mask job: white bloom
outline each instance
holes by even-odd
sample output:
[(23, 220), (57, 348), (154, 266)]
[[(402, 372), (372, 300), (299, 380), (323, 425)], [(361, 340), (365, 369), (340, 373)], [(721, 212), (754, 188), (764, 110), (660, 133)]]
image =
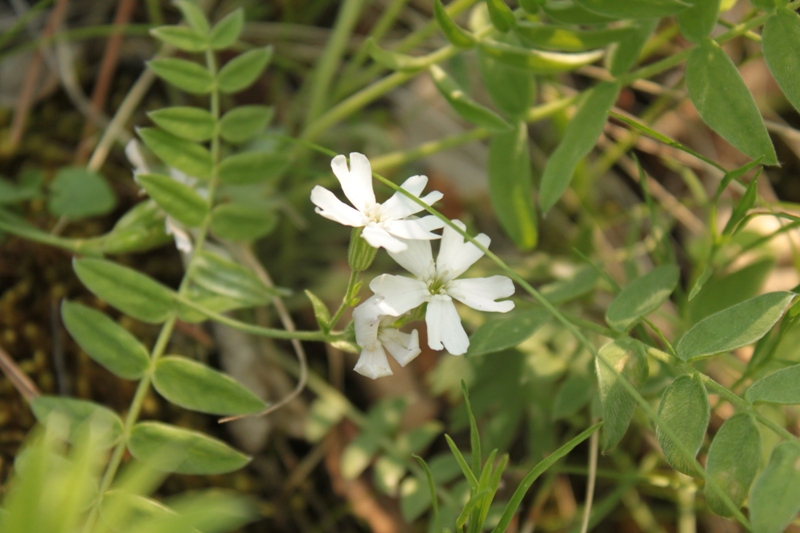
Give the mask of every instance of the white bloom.
[[(344, 225), (354, 227), (363, 227), (362, 237), (372, 246), (376, 248), (384, 247), (389, 251), (398, 252), (406, 249), (406, 243), (400, 239), (422, 239), (427, 240), (440, 238), (430, 230), (442, 228), (444, 224), (435, 217), (431, 216), (410, 220), (404, 220), (409, 216), (422, 211), (422, 207), (398, 191), (388, 200), (382, 204), (376, 202), (372, 184), (372, 173), (369, 161), (362, 153), (350, 153), (350, 170), (344, 155), (338, 155), (331, 161), (331, 167), (352, 207), (342, 202), (329, 190), (320, 186), (315, 186), (311, 193), (311, 200), (316, 206), (316, 212), (324, 217)], [(400, 187), (418, 197), (425, 187), (428, 180), (427, 176), (417, 175), (406, 180)], [(443, 197), (442, 193), (434, 191), (419, 199), (429, 206)]]
[(363, 375), (374, 379), (392, 374), (386, 354), (386, 349), (403, 368), (420, 353), (418, 333), (415, 328), (410, 335), (390, 326), (398, 317), (382, 315), (378, 305), (380, 298), (373, 296), (357, 307), (353, 312), (356, 340), (362, 351), (354, 370)]
[[(469, 346), (469, 341), (452, 300), (456, 299), (468, 306), (481, 311), (507, 312), (514, 308), (514, 302), (494, 300), (511, 296), (514, 292), (513, 282), (506, 276), (497, 276), (460, 280), (456, 278), (462, 274), (483, 255), (482, 251), (470, 242), (465, 242), (463, 236), (449, 226), (445, 226), (437, 261), (433, 260), (430, 241), (408, 241), (406, 251), (389, 253), (401, 266), (413, 274), (415, 278), (386, 274), (376, 277), (369, 286), (380, 299), (377, 304), (381, 312), (393, 316), (399, 316), (423, 304), (428, 303), (425, 320), (428, 328), (428, 344), (432, 349), (439, 350), (445, 348), (453, 355), (464, 354)], [(483, 233), (474, 238), (486, 248), (491, 239)], [(454, 224), (464, 230), (464, 224), (456, 220)]]

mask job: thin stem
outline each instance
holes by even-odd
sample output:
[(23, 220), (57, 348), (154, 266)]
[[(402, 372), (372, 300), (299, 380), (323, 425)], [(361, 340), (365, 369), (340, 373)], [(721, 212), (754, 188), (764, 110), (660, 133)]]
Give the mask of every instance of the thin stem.
[(358, 278), (359, 272), (352, 270), (349, 279), (346, 291), (341, 304), (331, 319), (330, 324), (331, 327), (335, 326), (338, 322), (351, 301), (356, 294), (353, 294)]

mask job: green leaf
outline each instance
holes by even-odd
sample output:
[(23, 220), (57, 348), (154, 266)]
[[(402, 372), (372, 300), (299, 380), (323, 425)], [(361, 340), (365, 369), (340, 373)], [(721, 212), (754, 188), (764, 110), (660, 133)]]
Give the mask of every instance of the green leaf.
[(750, 518), (754, 531), (758, 533), (782, 533), (800, 511), (800, 457), (800, 445), (795, 441), (788, 441), (780, 444), (773, 451), (767, 466), (754, 483), (749, 498)]
[(764, 157), (764, 164), (777, 165), (775, 151), (756, 103), (741, 77), (735, 65), (719, 45), (707, 38), (690, 53), (686, 66), (686, 84), (691, 99), (705, 123), (718, 133), (732, 145), (753, 159)]
[(265, 304), (271, 302), (274, 296), (283, 292), (268, 286), (251, 270), (211, 252), (207, 251), (200, 251), (194, 261), (194, 271), (192, 281), (210, 292), (253, 305)]
[(643, 48), (646, 42), (655, 31), (660, 20), (656, 19), (639, 21), (630, 27), (630, 33), (622, 38), (618, 43), (613, 44), (607, 57), (608, 66), (610, 73), (614, 76), (620, 76), (628, 72), (638, 61)]
[(470, 345), (465, 357), (472, 357), (501, 351), (513, 347), (527, 339), (550, 318), (550, 313), (540, 308), (518, 308), (517, 309), (489, 320), (477, 329), (470, 338)]
[(739, 225), (745, 218), (748, 212), (755, 204), (758, 194), (758, 173), (748, 185), (744, 194), (735, 206), (729, 219), (722, 233), (724, 235), (731, 235), (736, 233), (742, 226)]
[(238, 415), (253, 414), (263, 411), (267, 404), (230, 376), (198, 362), (175, 356), (168, 356), (160, 359), (157, 364), (153, 378), (153, 384), (159, 394), (174, 404), (187, 409), (204, 413), (219, 415)]
[(12, 181), (6, 179), (0, 176), (0, 206), (9, 205), (19, 203), (27, 200), (36, 199), (41, 197), (40, 184), (32, 186), (27, 186), (22, 183), (18, 184)]
[(232, 12), (215, 24), (210, 33), (209, 39), (212, 50), (220, 50), (228, 48), (235, 44), (241, 33), (244, 22), (244, 12), (242, 8), (238, 8)]
[(240, 91), (254, 83), (261, 75), (272, 57), (273, 51), (273, 47), (266, 47), (250, 50), (240, 55), (231, 60), (222, 67), (217, 77), (217, 83), (219, 90), (225, 93), (232, 93)]
[(598, 14), (583, 7), (578, 3), (573, 0), (548, 0), (541, 5), (542, 9), (549, 19), (557, 23), (582, 25), (603, 24), (613, 21), (615, 17), (609, 17)]
[(738, 179), (757, 166), (761, 164), (760, 158), (749, 162), (733, 170), (726, 172), (719, 184), (715, 193), (714, 202), (718, 201), (721, 195), (728, 186), (734, 179)]
[(504, 230), (521, 250), (530, 250), (536, 246), (538, 238), (537, 218), (533, 200), (533, 188), (531, 168), (529, 156), (527, 123), (521, 120), (512, 131), (505, 133), (497, 134), (492, 137), (489, 145), (488, 170), (490, 196), (493, 208)]
[(571, 451), (578, 445), (590, 437), (602, 424), (598, 423), (585, 430), (575, 437), (560, 447), (546, 458), (538, 463), (523, 479), (518, 486), (500, 518), (497, 525), (492, 531), (492, 533), (505, 533), (512, 519), (529, 488), (538, 477)]
[(800, 110), (800, 58), (796, 52), (800, 47), (800, 16), (795, 12), (786, 8), (781, 8), (766, 20), (762, 33), (762, 48), (764, 57), (771, 72), (784, 94), (796, 110)]
[(331, 323), (330, 325), (331, 316), (328, 308), (323, 301), (309, 290), (305, 290), (305, 294), (309, 299), (311, 301), (317, 323), (321, 330), (327, 333), (330, 331)]
[(285, 153), (254, 151), (250, 151), (229, 156), (224, 159), (219, 169), (219, 178), (222, 183), (233, 185), (245, 185), (264, 182), (279, 176), (288, 166), (290, 162), (289, 156)]
[(201, 8), (200, 8), (196, 2), (189, 0), (181, 0), (175, 3), (190, 27), (202, 35), (207, 35), (210, 29), (209, 22)]
[(237, 106), (224, 114), (220, 122), (220, 134), (227, 142), (238, 144), (249, 140), (264, 130), (273, 118), (274, 114), (274, 108), (265, 106), (255, 105)]
[(532, 74), (526, 70), (506, 65), (487, 55), (483, 50), (478, 49), (478, 64), (480, 69), (482, 80), (494, 105), (505, 115), (516, 118), (523, 118), (531, 105), (534, 94), (534, 86)]
[(464, 49), (468, 49), (475, 45), (476, 39), (472, 34), (463, 29), (450, 18), (440, 0), (434, 0), (434, 15), (447, 40), (456, 47)]
[(150, 197), (169, 215), (185, 225), (191, 227), (196, 227), (202, 224), (208, 212), (208, 203), (192, 188), (177, 181), (168, 176), (153, 174), (138, 174), (135, 179), (147, 192)]
[(214, 133), (215, 122), (209, 111), (196, 107), (170, 107), (147, 113), (150, 119), (164, 130), (176, 136), (190, 141), (201, 142), (211, 139)]
[[(707, 473), (728, 496), (738, 508), (742, 506), (759, 468), (761, 457), (761, 438), (759, 430), (751, 415), (744, 413), (739, 413), (727, 420), (718, 431), (710, 447), (706, 462)], [(705, 497), (710, 509), (715, 513), (722, 516), (732, 516), (732, 512), (725, 504), (717, 493), (707, 484), (705, 488)]]
[(603, 56), (604, 52), (600, 50), (580, 53), (567, 53), (543, 51), (515, 46), (495, 41), (482, 40), (479, 47), (488, 55), (510, 66), (526, 69), (532, 72), (540, 74), (556, 73), (574, 70), (580, 67), (593, 63)]
[(163, 323), (174, 309), (173, 301), (174, 294), (170, 289), (141, 273), (113, 262), (101, 259), (82, 258), (73, 260), (73, 268), (81, 281), (90, 291), (124, 313), (147, 323)]
[(558, 146), (547, 162), (541, 181), (540, 201), (543, 211), (549, 210), (561, 196), (568, 186), (571, 180), (578, 162), (591, 151), (601, 133), (607, 118), (607, 114), (615, 102), (620, 89), (617, 83), (607, 82), (600, 84), (590, 91), (588, 97), (584, 101), (568, 125), (563, 138)]
[(209, 44), (207, 38), (203, 35), (188, 27), (180, 26), (162, 26), (150, 30), (150, 34), (164, 43), (171, 45), (180, 50), (188, 52), (201, 52), (206, 50)]
[(754, 343), (767, 334), (781, 317), (795, 295), (794, 293), (781, 291), (766, 294), (752, 298), (723, 310), (705, 318), (695, 325), (681, 338), (676, 347), (677, 354), (683, 361), (690, 361), (729, 351)]
[(551, 416), (553, 421), (570, 417), (589, 404), (595, 391), (594, 383), (584, 374), (576, 373), (571, 373), (560, 385), (553, 400), (553, 404)]
[(45, 424), (52, 413), (58, 413), (66, 418), (69, 423), (69, 440), (75, 444), (86, 431), (92, 431), (92, 425), (99, 426), (103, 431), (93, 431), (93, 435), (102, 436), (104, 440), (96, 444), (103, 448), (108, 448), (114, 445), (122, 435), (123, 425), (118, 415), (111, 410), (94, 402), (57, 396), (40, 395), (31, 400), (30, 405), (35, 417), (40, 423)]
[(644, 345), (630, 338), (621, 338), (604, 345), (599, 351), (595, 363), (604, 424), (603, 429), (603, 450), (607, 451), (615, 447), (626, 433), (636, 407), (637, 402), (620, 382), (620, 378), (624, 378), (638, 391), (642, 388), (648, 377), (649, 370)]
[(466, 93), (456, 80), (450, 76), (436, 64), (429, 66), (429, 71), (438, 90), (456, 112), (463, 118), (468, 121), (491, 130), (500, 131), (506, 131), (512, 126), (494, 112), (476, 102), (470, 97)]
[(624, 27), (616, 28), (607, 28), (592, 30), (581, 30), (547, 24), (535, 23), (519, 20), (514, 29), (517, 35), (527, 44), (535, 48), (541, 48), (569, 52), (581, 52), (601, 48), (628, 36), (632, 33), (631, 28)]
[(500, 32), (507, 32), (514, 27), (516, 20), (512, 10), (507, 6), (503, 0), (486, 0), (489, 16), (493, 26)]
[(137, 204), (121, 217), (109, 233), (97, 238), (103, 253), (109, 254), (128, 253), (149, 250), (173, 240), (165, 231), (165, 215), (153, 200), (149, 199)]
[(150, 363), (148, 351), (134, 336), (103, 313), (80, 304), (63, 300), (61, 307), (61, 314), (64, 324), (72, 337), (85, 352), (95, 361), (119, 377), (134, 380), (143, 376)]
[(83, 167), (67, 167), (59, 170), (49, 186), (50, 192), (48, 199), (48, 211), (55, 216), (62, 216), (75, 220), (109, 213), (116, 205), (116, 199), (112, 190), (102, 176)]
[(416, 57), (389, 51), (380, 48), (372, 37), (369, 37), (366, 42), (367, 50), (371, 58), (377, 63), (391, 70), (398, 71), (413, 71), (420, 70), (427, 67), (430, 63), (429, 59), (423, 56)]
[(627, 331), (642, 319), (660, 307), (669, 297), (677, 285), (680, 273), (679, 268), (674, 265), (662, 265), (634, 281), (624, 288), (608, 307), (606, 314), (606, 321), (610, 326), (618, 331)]
[(576, 3), (588, 10), (603, 16), (622, 19), (659, 18), (676, 14), (686, 9), (688, 4), (678, 0), (642, 0), (630, 1), (608, 0), (576, 0)]
[(683, 36), (693, 43), (699, 43), (709, 36), (716, 24), (719, 13), (720, 5), (720, 0), (684, 0), (690, 7), (680, 12), (677, 16), (680, 30)]
[(800, 404), (800, 388), (797, 383), (800, 383), (800, 365), (795, 365), (774, 372), (753, 383), (747, 391), (745, 397), (750, 403), (763, 402), (781, 404)]
[(541, 287), (540, 292), (548, 301), (554, 305), (560, 305), (569, 301), (574, 300), (588, 293), (594, 289), (599, 277), (597, 270), (591, 266), (585, 266), (579, 270), (572, 276), (568, 278), (550, 283)]
[(278, 219), (274, 211), (267, 207), (258, 207), (235, 203), (228, 203), (216, 207), (212, 212), (211, 229), (218, 238), (234, 241), (252, 241), (270, 234), (276, 227)]
[(149, 61), (147, 65), (154, 73), (165, 81), (184, 91), (194, 94), (206, 94), (210, 93), (214, 85), (214, 81), (212, 76), (208, 70), (199, 64), (194, 62), (175, 58), (162, 58)]
[(157, 422), (139, 422), (132, 429), (127, 448), (135, 458), (141, 461), (150, 463), (156, 469), (174, 473), (189, 474), (210, 475), (227, 473), (240, 469), (250, 461), (249, 457), (233, 449), (223, 442), (201, 433)]
[(201, 179), (210, 179), (213, 163), (210, 152), (205, 148), (197, 144), (175, 136), (170, 133), (154, 128), (140, 128), (136, 131), (148, 147), (166, 164), (190, 176)]
[(691, 461), (681, 453), (664, 430), (665, 426), (671, 429), (677, 438), (690, 453), (692, 458), (696, 456), (702, 444), (710, 416), (710, 406), (705, 389), (699, 378), (686, 375), (677, 377), (664, 391), (658, 411), (659, 423), (656, 429), (657, 438), (667, 461), (675, 469), (685, 474), (692, 476), (697, 474)]

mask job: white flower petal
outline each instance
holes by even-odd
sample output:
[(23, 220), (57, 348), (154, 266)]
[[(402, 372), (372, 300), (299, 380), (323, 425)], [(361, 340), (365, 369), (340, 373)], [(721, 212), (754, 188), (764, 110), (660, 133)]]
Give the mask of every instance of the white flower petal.
[[(390, 219), (403, 219), (424, 209), (423, 207), (415, 202), (400, 191), (396, 191), (387, 201), (382, 204), (381, 211), (385, 218)], [(426, 185), (428, 180), (427, 176), (421, 175), (416, 175), (407, 179), (400, 187), (414, 196), (419, 197)], [(439, 191), (434, 191), (423, 197), (422, 201), (429, 205), (441, 199), (443, 195)]]
[(321, 186), (317, 185), (311, 190), (311, 201), (317, 206), (315, 210), (317, 213), (326, 218), (347, 226), (358, 227), (364, 226), (366, 222), (364, 216), (359, 212), (342, 202), (329, 190)]
[(171, 217), (167, 216), (165, 220), (165, 233), (173, 235), (176, 246), (178, 250), (186, 254), (191, 254), (193, 247), (191, 237), (182, 225), (176, 221)]
[[(446, 280), (451, 280), (461, 275), (482, 256), (483, 252), (472, 243), (465, 241), (462, 235), (448, 225), (444, 227), (440, 249), (437, 259), (437, 272), (440, 277)], [(484, 234), (480, 234), (474, 239), (488, 249), (490, 238)], [(452, 220), (454, 224), (463, 230), (465, 226), (460, 220)]]
[(469, 340), (451, 298), (446, 295), (434, 295), (428, 304), (425, 320), (428, 328), (428, 343), (431, 348), (437, 350), (444, 348), (453, 355), (460, 355), (466, 352), (469, 346)]
[(442, 227), (444, 223), (436, 224), (436, 222), (441, 222), (436, 217), (430, 216), (419, 219), (413, 218), (402, 220), (395, 220), (384, 222), (384, 226), (388, 232), (398, 237), (409, 240), (430, 240), (439, 239), (441, 236), (430, 232), (431, 229), (437, 229)]
[(355, 371), (363, 375), (372, 379), (388, 376), (393, 374), (388, 361), (385, 351), (379, 342), (375, 342), (374, 344), (363, 349), (357, 363), (354, 368)]
[(433, 260), (430, 241), (424, 240), (410, 240), (404, 242), (407, 246), (405, 250), (398, 252), (394, 252), (390, 251), (389, 254), (397, 263), (419, 279), (425, 280), (435, 272), (435, 265)]
[(513, 295), (515, 289), (512, 280), (505, 276), (498, 275), (486, 278), (461, 279), (451, 281), (448, 285), (447, 294), (468, 306), (481, 311), (500, 312), (504, 313), (514, 309), (514, 303), (508, 300), (499, 302), (493, 301), (501, 298), (505, 298)]
[(362, 347), (370, 345), (376, 342), (378, 338), (378, 331), (380, 323), (380, 311), (378, 305), (379, 297), (372, 296), (354, 309), (353, 314), (354, 325), (356, 340), (357, 344)]
[(369, 286), (374, 293), (383, 298), (378, 304), (381, 313), (392, 316), (399, 316), (425, 302), (431, 296), (424, 282), (403, 276), (384, 274), (373, 279)]
[(369, 161), (363, 154), (352, 152), (350, 156), (350, 169), (348, 170), (347, 161), (344, 155), (338, 155), (331, 161), (331, 168), (339, 181), (345, 195), (356, 209), (365, 214), (376, 203), (372, 183), (372, 174)]
[(380, 341), (399, 364), (404, 367), (421, 353), (419, 345), (418, 331), (416, 329), (410, 334), (402, 332), (395, 328), (388, 327), (381, 330), (379, 335)]
[(150, 173), (150, 170), (142, 153), (139, 142), (135, 139), (131, 139), (126, 145), (124, 151), (127, 158), (134, 168), (134, 175), (141, 173)]
[(365, 227), (361, 235), (373, 248), (384, 248), (390, 252), (401, 252), (407, 248), (407, 243), (391, 235), (383, 228), (373, 223), (371, 223)]

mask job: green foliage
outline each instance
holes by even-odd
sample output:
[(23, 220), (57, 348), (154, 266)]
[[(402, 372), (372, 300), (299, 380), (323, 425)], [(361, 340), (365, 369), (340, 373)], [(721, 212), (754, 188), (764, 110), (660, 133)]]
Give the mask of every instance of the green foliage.
[(618, 2), (614, 0), (576, 0), (576, 3), (590, 11), (606, 17), (623, 19), (624, 18), (631, 18), (635, 19), (640, 18), (655, 18), (677, 14), (688, 8), (688, 4), (678, 0), (640, 0), (636, 2)]
[(203, 179), (208, 179), (211, 175), (213, 163), (210, 152), (204, 147), (195, 143), (178, 137), (170, 133), (153, 128), (140, 128), (136, 131), (146, 145), (163, 161), (168, 165), (192, 177)]
[(691, 0), (686, 2), (691, 6), (677, 14), (677, 18), (682, 35), (692, 42), (697, 43), (701, 42), (710, 35), (716, 23), (719, 14), (720, 4), (720, 0)]
[(559, 145), (549, 159), (543, 173), (541, 180), (539, 201), (543, 211), (548, 211), (557, 201), (569, 185), (576, 167), (581, 159), (591, 151), (607, 119), (607, 114), (614, 103), (620, 90), (618, 84), (607, 82), (599, 85), (592, 90), (570, 122)]
[(440, 0), (434, 0), (434, 14), (440, 28), (450, 43), (459, 48), (468, 49), (475, 45), (476, 41), (474, 36), (456, 24), (450, 17), (445, 10)]
[(550, 314), (543, 309), (531, 308), (521, 306), (511, 312), (491, 319), (475, 331), (472, 336), (467, 356), (477, 356), (502, 351), (517, 345), (534, 334), (536, 330), (550, 319)]
[(224, 65), (218, 74), (216, 82), (219, 90), (225, 93), (232, 93), (240, 91), (252, 85), (263, 72), (272, 57), (273, 51), (272, 47), (266, 47), (267, 48), (254, 49), (238, 56)]
[[(708, 453), (706, 468), (709, 475), (727, 494), (735, 505), (739, 507), (743, 504), (758, 470), (761, 459), (761, 437), (755, 421), (750, 414), (740, 413), (725, 421), (715, 436)], [(723, 516), (733, 516), (726, 505), (707, 484), (705, 491), (706, 500), (712, 511)]]
[(489, 146), (488, 172), (490, 196), (495, 213), (504, 229), (518, 247), (523, 250), (530, 250), (536, 246), (538, 238), (538, 223), (533, 202), (533, 185), (529, 158), (527, 124), (520, 122), (511, 131), (494, 135)]
[(234, 108), (224, 114), (219, 123), (220, 133), (223, 139), (230, 143), (237, 144), (243, 143), (251, 139), (263, 131), (271, 121), (274, 114), (274, 108), (263, 106), (250, 105)]
[(210, 227), (215, 235), (220, 238), (233, 241), (252, 241), (270, 234), (276, 227), (278, 220), (276, 213), (268, 207), (259, 207), (236, 203), (229, 203), (216, 206), (212, 212)]
[(167, 472), (208, 475), (226, 473), (240, 469), (250, 461), (249, 457), (233, 449), (223, 442), (201, 433), (157, 422), (140, 422), (133, 427), (127, 444), (130, 453), (140, 461), (148, 462), (154, 468)]
[(574, 70), (580, 67), (594, 62), (603, 55), (603, 51), (597, 51), (578, 53), (564, 53), (535, 50), (507, 44), (501, 42), (485, 40), (480, 43), (481, 50), (487, 55), (502, 63), (514, 67), (528, 70), (533, 73), (542, 74), (554, 73)]
[(194, 94), (207, 94), (211, 92), (214, 86), (214, 78), (208, 70), (195, 62), (182, 59), (172, 58), (153, 59), (147, 63), (148, 67), (158, 76), (168, 83), (184, 91)]
[(800, 388), (796, 387), (800, 379), (800, 365), (795, 365), (776, 371), (762, 378), (751, 385), (746, 392), (745, 397), (750, 403), (763, 402), (781, 404), (800, 404)]
[(723, 310), (705, 318), (696, 324), (681, 338), (676, 347), (677, 354), (685, 362), (729, 351), (754, 343), (768, 333), (783, 314), (795, 295), (789, 292), (774, 292), (755, 297)]
[(662, 265), (630, 283), (620, 292), (609, 306), (606, 312), (606, 322), (613, 328), (619, 331), (626, 331), (635, 325), (643, 318), (659, 308), (670, 296), (674, 290), (679, 280), (679, 269), (674, 265)]
[(625, 338), (610, 342), (601, 348), (595, 362), (603, 419), (603, 449), (607, 451), (615, 447), (626, 433), (637, 404), (636, 400), (629, 392), (621, 381), (625, 380), (637, 391), (641, 390), (648, 377), (649, 371), (645, 353), (645, 347), (638, 341)]
[(49, 186), (48, 210), (54, 215), (67, 217), (74, 220), (89, 217), (107, 214), (116, 207), (116, 199), (112, 190), (102, 176), (85, 168), (67, 168), (59, 170)]
[(149, 355), (145, 347), (130, 333), (100, 311), (95, 310), (81, 304), (64, 300), (61, 307), (61, 315), (65, 326), (73, 338), (90, 357), (114, 374), (123, 378), (132, 380), (141, 378), (149, 366)]
[(800, 17), (796, 12), (781, 8), (768, 18), (762, 33), (764, 57), (771, 72), (786, 97), (795, 108), (800, 111), (800, 59), (795, 52), (800, 44)]
[(494, 131), (508, 131), (512, 126), (501, 117), (489, 109), (479, 104), (469, 97), (456, 80), (435, 64), (428, 68), (432, 78), (438, 90), (456, 112), (467, 121)]
[(149, 118), (165, 131), (183, 139), (198, 142), (209, 141), (214, 135), (215, 120), (209, 111), (195, 107), (176, 106), (157, 110), (148, 113)]
[(139, 174), (136, 178), (137, 182), (145, 189), (150, 197), (170, 216), (187, 226), (193, 227), (200, 226), (208, 214), (208, 204), (194, 189), (175, 180), (170, 177), (156, 174)]
[(285, 171), (291, 161), (285, 153), (271, 153), (260, 151), (252, 151), (237, 154), (227, 157), (219, 167), (219, 180), (223, 183), (233, 185), (245, 185), (264, 182), (275, 178)]
[(84, 258), (73, 260), (73, 267), (78, 277), (90, 291), (121, 311), (133, 317), (148, 323), (160, 323), (165, 321), (173, 309), (173, 291), (149, 277), (134, 270), (107, 260)]
[(218, 22), (211, 30), (209, 37), (209, 41), (210, 45), (213, 50), (222, 50), (233, 46), (239, 38), (244, 24), (244, 12), (242, 8), (238, 8), (232, 12)]
[[(673, 468), (687, 475), (697, 475), (697, 471), (690, 460), (696, 456), (702, 445), (710, 417), (710, 405), (704, 386), (697, 377), (685, 375), (677, 378), (667, 387), (662, 396), (658, 411), (659, 421), (656, 430), (658, 440), (667, 461)], [(667, 433), (665, 427), (670, 429), (684, 447), (691, 453), (691, 458), (683, 455), (674, 441)]]
[[(86, 440), (94, 438), (93, 446), (104, 449), (111, 447), (120, 439), (123, 429), (123, 424), (118, 415), (109, 409), (96, 403), (90, 401), (54, 396), (38, 396), (31, 401), (31, 408), (38, 421), (43, 424), (48, 422), (51, 417), (58, 417), (63, 425), (63, 433), (65, 440), (77, 444)], [(100, 428), (100, 433), (95, 436), (91, 434)]]
[(800, 511), (800, 499), (796, 498), (800, 490), (800, 445), (795, 441), (787, 441), (777, 446), (773, 451), (767, 466), (758, 477), (753, 485), (750, 493), (749, 502), (751, 518), (754, 530), (760, 533), (778, 533), (784, 530)]
[(763, 163), (770, 165), (777, 164), (775, 151), (756, 103), (741, 77), (735, 65), (718, 44), (706, 38), (702, 43), (691, 52), (686, 64), (686, 84), (691, 99), (704, 121), (713, 129), (734, 146), (747, 155), (755, 159), (763, 157)]
[(156, 365), (153, 380), (154, 387), (164, 398), (177, 405), (191, 410), (218, 415), (238, 415), (258, 413), (266, 407), (265, 403), (229, 376), (200, 363), (181, 357), (171, 356), (161, 358)]

